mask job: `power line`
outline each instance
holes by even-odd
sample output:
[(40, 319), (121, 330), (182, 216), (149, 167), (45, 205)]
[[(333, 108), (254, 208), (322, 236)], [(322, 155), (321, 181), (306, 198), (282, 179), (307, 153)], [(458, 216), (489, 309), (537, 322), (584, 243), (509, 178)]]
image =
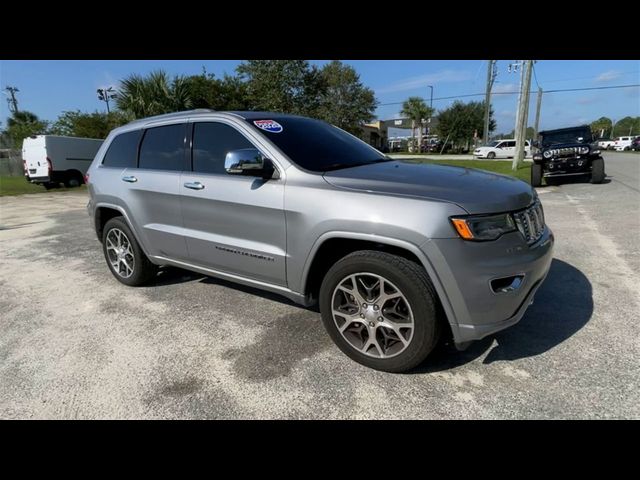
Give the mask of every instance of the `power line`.
[[(640, 84), (629, 84), (627, 85), (604, 86), (596, 87), (591, 87), (568, 89), (545, 90), (544, 93), (572, 92), (576, 91), (599, 90), (622, 88), (640, 87)], [(467, 94), (443, 97), (438, 97), (432, 99), (435, 100), (442, 100), (471, 97), (480, 96), (484, 96), (486, 93), (474, 93), (472, 94)], [(497, 92), (493, 91), (491, 95), (508, 95), (519, 94), (519, 91), (501, 92)], [(404, 104), (404, 100), (400, 102), (380, 103), (378, 106), (399, 105)], [(536, 93), (535, 90), (529, 93)], [(426, 101), (428, 99), (424, 98), (422, 99)]]

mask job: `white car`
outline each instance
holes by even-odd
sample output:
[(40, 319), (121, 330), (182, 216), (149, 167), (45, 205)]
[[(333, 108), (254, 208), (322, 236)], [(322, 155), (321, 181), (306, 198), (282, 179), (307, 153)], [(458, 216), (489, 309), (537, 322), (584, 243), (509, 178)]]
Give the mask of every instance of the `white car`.
[[(512, 139), (505, 139), (503, 140), (496, 140), (491, 142), (487, 145), (475, 149), (473, 153), (475, 157), (480, 158), (494, 159), (497, 158), (512, 158), (515, 153), (516, 140)], [(531, 152), (531, 146), (529, 141), (525, 141), (525, 156), (529, 156)]]
[(602, 150), (606, 150), (613, 149), (615, 145), (615, 140), (609, 139), (599, 139), (597, 143), (599, 148)]
[(620, 137), (616, 137), (614, 144), (614, 148), (617, 152), (618, 151), (630, 150), (631, 145), (635, 137), (633, 136), (624, 136)]

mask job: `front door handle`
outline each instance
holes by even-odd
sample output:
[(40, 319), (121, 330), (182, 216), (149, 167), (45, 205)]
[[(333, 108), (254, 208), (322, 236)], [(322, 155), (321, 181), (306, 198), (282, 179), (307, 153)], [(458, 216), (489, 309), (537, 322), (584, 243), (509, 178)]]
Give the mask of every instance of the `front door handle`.
[(184, 187), (195, 190), (201, 190), (205, 188), (205, 187), (202, 183), (198, 182), (186, 182), (185, 184), (184, 182)]
[(134, 176), (126, 176), (122, 177), (122, 180), (129, 183), (133, 183), (137, 182), (137, 178)]

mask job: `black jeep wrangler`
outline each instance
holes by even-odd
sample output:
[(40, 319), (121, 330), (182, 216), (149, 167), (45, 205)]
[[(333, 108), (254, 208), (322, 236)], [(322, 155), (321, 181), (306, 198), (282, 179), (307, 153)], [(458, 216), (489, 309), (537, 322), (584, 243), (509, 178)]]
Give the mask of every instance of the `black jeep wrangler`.
[(605, 177), (604, 162), (597, 145), (594, 141), (589, 124), (584, 126), (573, 127), (539, 132), (539, 139), (534, 145), (538, 150), (533, 156), (533, 163), (531, 173), (531, 184), (535, 187), (540, 187), (543, 177), (548, 185), (558, 184), (562, 177), (578, 175), (591, 175), (591, 183), (602, 183)]

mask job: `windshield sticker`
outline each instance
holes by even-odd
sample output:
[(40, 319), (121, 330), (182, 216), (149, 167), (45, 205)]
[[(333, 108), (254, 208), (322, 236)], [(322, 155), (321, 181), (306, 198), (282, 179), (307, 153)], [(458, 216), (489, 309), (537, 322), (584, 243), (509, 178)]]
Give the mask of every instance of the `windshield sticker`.
[(279, 133), (283, 131), (283, 127), (277, 122), (273, 120), (257, 120), (252, 122), (259, 128), (268, 132), (273, 133)]

